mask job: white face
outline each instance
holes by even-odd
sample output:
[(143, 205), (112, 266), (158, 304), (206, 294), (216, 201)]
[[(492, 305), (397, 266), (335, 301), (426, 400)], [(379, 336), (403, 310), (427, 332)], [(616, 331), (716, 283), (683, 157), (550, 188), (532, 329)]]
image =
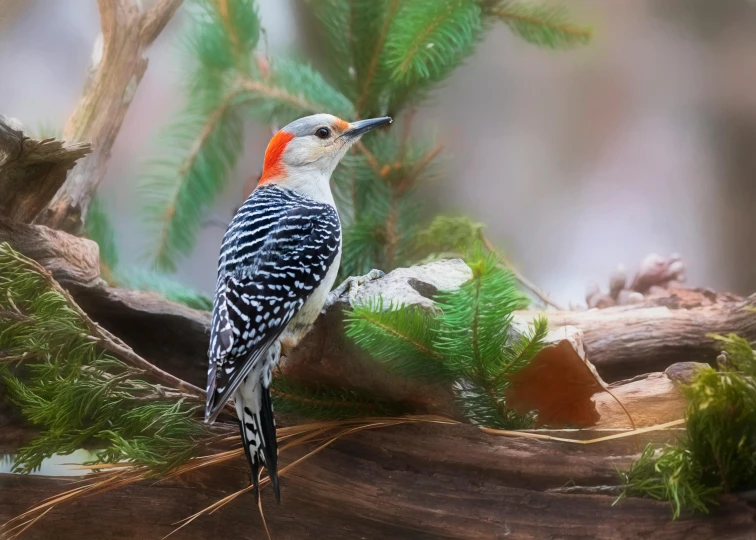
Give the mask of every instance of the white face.
[(361, 134), (350, 135), (351, 124), (332, 115), (326, 114), (320, 114), (300, 119), (285, 127), (284, 131), (291, 133), (295, 136), (287, 145), (283, 158), (290, 171), (294, 168), (306, 168), (312, 171), (313, 169), (329, 177), (348, 150), (361, 136)]
[(286, 126), (274, 137), (274, 141), (279, 136), (291, 137), (286, 143), (281, 160), (286, 173), (277, 177), (276, 182), (314, 199), (333, 204), (333, 197), (330, 190), (330, 177), (336, 167), (351, 146), (360, 139), (363, 134), (377, 127), (390, 123), (391, 119), (387, 117), (357, 121), (350, 123), (329, 114), (318, 114), (299, 119)]

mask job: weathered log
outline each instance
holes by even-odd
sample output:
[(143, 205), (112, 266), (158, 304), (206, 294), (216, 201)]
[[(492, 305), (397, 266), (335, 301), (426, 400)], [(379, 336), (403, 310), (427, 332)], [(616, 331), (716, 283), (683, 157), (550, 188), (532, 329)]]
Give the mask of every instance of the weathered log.
[(95, 44), (90, 71), (84, 93), (64, 130), (64, 139), (76, 141), (91, 141), (95, 151), (76, 166), (48, 206), (37, 218), (37, 223), (75, 233), (81, 229), (93, 194), (104, 176), (113, 145), (138, 86), (142, 79), (148, 63), (146, 52), (181, 4), (183, 0), (156, 0), (148, 11), (142, 11), (138, 0), (98, 0), (102, 34)]
[[(756, 340), (756, 317), (746, 308), (756, 302), (756, 295), (747, 299), (701, 291), (681, 289), (670, 291), (669, 296), (652, 298), (641, 304), (583, 311), (516, 312), (515, 323), (523, 327), (537, 314), (548, 316), (552, 330), (570, 324), (581, 330), (587, 356), (605, 380), (612, 382), (645, 373), (663, 371), (674, 363), (693, 361), (712, 363), (720, 350), (720, 345), (709, 333), (737, 333), (749, 340)], [(154, 294), (110, 288), (96, 278), (96, 247), (94, 243), (42, 227), (35, 228), (0, 223), (0, 241), (8, 240), (15, 249), (39, 261), (53, 272), (54, 277), (70, 289), (74, 297), (95, 320), (123, 339), (141, 355), (162, 368), (197, 386), (203, 387), (206, 375), (206, 354), (209, 335), (209, 314), (164, 299)], [(333, 385), (361, 387), (393, 399), (413, 401), (420, 411), (449, 412), (435, 408), (448, 394), (427, 387), (425, 397), (418, 394), (418, 388), (389, 374), (343, 335), (343, 310), (349, 304), (343, 299), (317, 320), (313, 330), (282, 364), (294, 378)], [(364, 300), (380, 293), (386, 302), (401, 302), (431, 307), (430, 298), (438, 289), (458, 286), (469, 277), (469, 269), (460, 261), (443, 261), (429, 266), (398, 270), (360, 290), (358, 298)]]
[(30, 225), (15, 221), (9, 221), (0, 216), (0, 243), (5, 242), (9, 243), (13, 249), (38, 262), (50, 272), (55, 279), (66, 287), (83, 288), (104, 287), (104, 282), (100, 279), (99, 250), (97, 243), (40, 225)]
[(46, 206), (65, 181), (67, 172), (72, 168), (77, 160), (91, 151), (90, 144), (81, 143), (68, 145), (54, 139), (35, 140), (24, 135), (20, 125), (0, 114), (0, 215), (5, 219), (28, 223)]
[[(551, 329), (572, 325), (583, 332), (583, 342), (588, 358), (606, 381), (612, 382), (646, 373), (663, 371), (672, 364), (690, 361), (712, 363), (722, 347), (709, 334), (734, 332), (751, 341), (756, 341), (756, 317), (746, 308), (756, 302), (756, 295), (747, 299), (701, 291), (680, 289), (671, 291), (669, 296), (652, 298), (641, 304), (583, 311), (516, 312), (515, 322), (521, 329), (537, 315), (548, 316)], [(14, 248), (45, 265), (95, 320), (128, 343), (136, 352), (161, 368), (199, 387), (204, 387), (206, 375), (206, 354), (209, 335), (209, 314), (164, 299), (155, 294), (107, 287), (96, 275), (96, 247), (94, 243), (42, 227), (4, 224), (0, 220), (0, 241), (9, 240)], [(441, 405), (449, 400), (448, 391), (441, 388), (409, 382), (389, 373), (343, 335), (343, 310), (349, 306), (344, 297), (317, 321), (312, 331), (281, 364), (294, 379), (331, 385), (362, 388), (391, 399), (413, 403), (418, 412), (452, 413)], [(396, 271), (359, 289), (358, 302), (380, 295), (387, 306), (389, 302), (419, 305), (432, 310), (431, 298), (439, 289), (459, 287), (470, 276), (468, 267), (458, 260), (450, 260)]]
[(627, 414), (631, 415), (635, 427), (639, 428), (658, 425), (683, 418), (687, 403), (679, 385), (690, 382), (698, 369), (705, 364), (688, 362), (674, 364), (662, 373), (651, 373), (616, 383), (610, 387), (611, 395), (606, 392), (595, 394), (593, 398), (600, 418), (596, 425), (597, 428), (631, 428)]
[[(299, 465), (282, 478), (282, 503), (276, 506), (269, 489), (263, 490), (263, 507), (270, 534), (275, 539), (434, 538), (606, 538), (611, 539), (655, 537), (669, 539), (754, 538), (755, 508), (732, 497), (706, 517), (685, 515), (677, 521), (671, 521), (669, 504), (645, 499), (627, 499), (612, 507), (615, 495), (574, 495), (547, 491), (572, 482), (581, 486), (601, 486), (617, 484), (616, 467), (625, 468), (631, 460), (636, 442), (630, 439), (582, 446), (572, 444), (499, 437), (486, 434), (471, 426), (419, 424), (368, 431), (345, 438)], [(246, 485), (245, 461), (241, 458), (176, 480), (140, 483), (53, 509), (25, 533), (24, 538), (79, 539), (84, 530), (89, 538), (160, 538), (173, 530), (173, 524)], [(171, 537), (176, 539), (265, 538), (265, 533), (252, 497), (247, 493), (213, 515), (202, 517)], [(0, 475), (0, 520), (12, 517), (51, 495), (71, 487), (70, 479)], [(296, 456), (286, 451), (282, 456), (286, 462)]]
[(654, 297), (640, 304), (582, 311), (521, 312), (515, 316), (522, 325), (538, 315), (548, 316), (551, 329), (569, 324), (583, 330), (587, 356), (605, 380), (611, 382), (632, 377), (639, 374), (664, 370), (672, 364), (682, 362), (696, 362), (713, 363), (721, 349), (721, 344), (709, 335), (735, 333), (750, 341), (756, 341), (756, 316), (748, 308), (756, 305), (756, 294), (744, 299), (730, 295), (717, 294), (707, 290), (673, 289), (664, 296)]

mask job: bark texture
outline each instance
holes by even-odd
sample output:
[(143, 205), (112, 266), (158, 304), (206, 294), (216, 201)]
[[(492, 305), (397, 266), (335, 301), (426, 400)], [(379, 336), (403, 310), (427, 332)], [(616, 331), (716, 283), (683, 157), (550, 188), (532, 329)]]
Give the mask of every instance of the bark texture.
[(91, 151), (91, 146), (85, 143), (69, 144), (53, 139), (36, 140), (24, 135), (20, 123), (0, 115), (0, 215), (5, 219), (28, 223), (46, 206), (65, 181), (67, 172), (73, 167), (76, 161)]
[[(705, 518), (687, 515), (672, 522), (668, 504), (644, 499), (625, 500), (613, 507), (614, 495), (565, 494), (551, 491), (572, 482), (580, 486), (599, 486), (616, 483), (615, 467), (627, 467), (635, 452), (635, 442), (629, 439), (587, 446), (492, 436), (466, 425), (408, 425), (365, 432), (346, 438), (300, 465), (282, 478), (282, 504), (276, 505), (269, 489), (263, 490), (263, 507), (272, 539), (441, 538), (470, 539), (598, 538), (615, 539), (659, 538), (672, 539), (753, 539), (756, 510), (746, 502), (732, 498)], [(101, 494), (66, 507), (52, 510), (23, 536), (29, 539), (78, 539), (85, 530), (90, 538), (160, 538), (173, 530), (173, 524), (246, 484), (243, 458), (177, 481), (148, 482)], [(176, 539), (265, 538), (262, 523), (252, 496), (246, 493), (213, 515), (203, 517), (171, 537)], [(15, 515), (48, 496), (71, 487), (70, 480), (0, 475), (0, 520)], [(286, 461), (295, 457), (285, 452)]]

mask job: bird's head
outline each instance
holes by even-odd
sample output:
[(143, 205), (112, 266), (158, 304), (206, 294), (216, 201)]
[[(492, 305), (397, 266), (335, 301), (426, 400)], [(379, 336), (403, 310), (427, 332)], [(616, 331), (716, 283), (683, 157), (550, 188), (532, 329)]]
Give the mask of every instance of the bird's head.
[(349, 148), (366, 132), (392, 122), (391, 117), (385, 117), (348, 122), (329, 114), (317, 114), (295, 120), (276, 133), (268, 145), (265, 156), (263, 170), (258, 186), (275, 183), (301, 192), (317, 199), (322, 199), (321, 194), (330, 198), (329, 180), (332, 173)]

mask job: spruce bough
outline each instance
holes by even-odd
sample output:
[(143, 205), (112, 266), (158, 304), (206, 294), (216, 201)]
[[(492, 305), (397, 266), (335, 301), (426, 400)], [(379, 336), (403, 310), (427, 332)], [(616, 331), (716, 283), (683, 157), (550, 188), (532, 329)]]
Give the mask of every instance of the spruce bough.
[[(148, 166), (140, 182), (145, 220), (155, 241), (149, 255), (157, 269), (173, 272), (180, 258), (191, 253), (207, 211), (226, 187), (243, 147), (242, 119), (249, 118), (276, 129), (299, 117), (325, 112), (348, 119), (390, 116), (399, 122), (395, 129), (364, 141), (349, 154), (337, 169), (333, 180), (339, 213), (345, 231), (341, 275), (365, 275), (371, 268), (390, 270), (415, 263), (431, 254), (419, 239), (428, 225), (428, 213), (415, 193), (416, 186), (435, 175), (443, 146), (410, 135), (413, 113), (447, 76), (472, 55), (488, 28), (499, 21), (507, 25), (514, 34), (535, 45), (552, 48), (567, 48), (588, 43), (592, 32), (570, 22), (564, 8), (546, 3), (494, 0), (310, 0), (305, 5), (314, 17), (324, 58), (322, 71), (291, 58), (269, 57), (260, 50), (261, 25), (254, 0), (194, 0), (190, 5), (192, 18), (185, 41), (186, 75), (184, 83), (185, 108), (156, 144), (161, 156)], [(448, 244), (439, 251), (453, 250)]]

